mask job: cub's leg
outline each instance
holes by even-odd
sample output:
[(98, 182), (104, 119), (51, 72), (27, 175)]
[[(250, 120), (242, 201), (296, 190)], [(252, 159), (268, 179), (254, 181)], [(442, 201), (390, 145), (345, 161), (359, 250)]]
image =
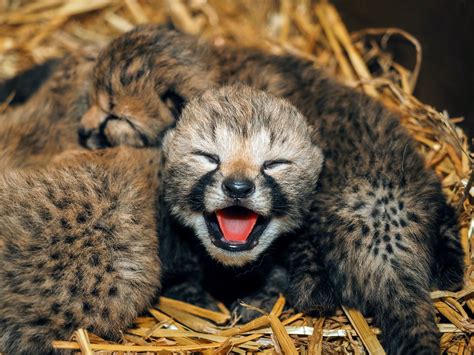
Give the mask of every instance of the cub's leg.
[(239, 315), (241, 316), (240, 321), (242, 323), (248, 322), (261, 315), (261, 313), (251, 308), (245, 307), (242, 303), (255, 307), (266, 312), (270, 312), (280, 294), (284, 294), (286, 291), (288, 283), (288, 273), (286, 269), (276, 264), (264, 278), (264, 280), (260, 287), (253, 293), (235, 302), (231, 308)]
[(335, 291), (326, 267), (324, 265), (324, 258), (321, 254), (321, 251), (312, 244), (313, 235), (319, 235), (319, 221), (314, 220), (319, 214), (315, 211), (312, 212), (308, 221), (308, 229), (296, 240), (291, 244), (287, 257), (289, 273), (289, 285), (287, 291), (287, 297), (289, 302), (297, 311), (318, 316), (326, 316), (333, 315), (340, 303), (338, 295)]

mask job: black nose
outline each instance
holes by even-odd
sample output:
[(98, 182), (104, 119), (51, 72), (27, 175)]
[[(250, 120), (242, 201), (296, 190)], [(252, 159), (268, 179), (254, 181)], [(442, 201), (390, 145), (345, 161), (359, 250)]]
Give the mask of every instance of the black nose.
[(230, 179), (230, 178), (223, 181), (222, 188), (226, 195), (232, 198), (244, 198), (250, 196), (255, 190), (255, 186), (253, 182), (249, 180), (245, 179)]

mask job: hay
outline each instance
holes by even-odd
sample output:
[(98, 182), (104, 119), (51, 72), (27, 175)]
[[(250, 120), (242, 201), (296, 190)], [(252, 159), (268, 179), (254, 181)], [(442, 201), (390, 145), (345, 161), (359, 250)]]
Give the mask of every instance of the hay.
[[(467, 138), (455, 123), (461, 121), (422, 103), (412, 96), (421, 63), (421, 47), (414, 37), (398, 29), (371, 29), (349, 34), (335, 8), (324, 0), (313, 6), (309, 0), (292, 1), (214, 0), (98, 0), (92, 1), (68, 0), (0, 0), (0, 79), (9, 77), (32, 65), (91, 44), (102, 45), (112, 38), (140, 23), (172, 21), (176, 27), (186, 32), (203, 35), (217, 45), (229, 43), (258, 47), (273, 54), (289, 53), (306, 58), (325, 68), (348, 85), (364, 91), (400, 114), (402, 122), (419, 144), (419, 150), (425, 156), (427, 165), (436, 171), (450, 203), (458, 207), (461, 215), (461, 236), (468, 266), (465, 289), (457, 293), (437, 291), (432, 293), (439, 328), (442, 333), (441, 346), (445, 353), (468, 354), (474, 352), (474, 320), (474, 269), (471, 261), (473, 245), (471, 235), (474, 229), (473, 212), (474, 205), (473, 162)], [(376, 354), (384, 353), (375, 335), (379, 333), (359, 312), (345, 309), (326, 319), (313, 319), (289, 312), (282, 312), (284, 299), (280, 298), (273, 311), (245, 325), (236, 327), (228, 311), (223, 306), (221, 312), (215, 312), (167, 299), (149, 310), (149, 316), (137, 318), (133, 327), (123, 334), (120, 344), (110, 343), (79, 329), (71, 341), (58, 341), (53, 344), (57, 349), (73, 349), (89, 354), (99, 351), (121, 353), (126, 352), (173, 353), (199, 351), (206, 354), (223, 353), (293, 353), (314, 354), (347, 352), (357, 354), (365, 352)], [(394, 62), (386, 48), (393, 36), (401, 37), (413, 44), (416, 51), (416, 65), (412, 70)], [(227, 328), (221, 325), (231, 323)]]

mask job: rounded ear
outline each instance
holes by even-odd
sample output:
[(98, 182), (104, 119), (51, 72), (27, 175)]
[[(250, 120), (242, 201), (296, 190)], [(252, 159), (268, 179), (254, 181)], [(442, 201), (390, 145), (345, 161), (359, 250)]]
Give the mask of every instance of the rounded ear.
[(167, 157), (168, 155), (171, 143), (174, 138), (175, 134), (175, 128), (172, 128), (168, 130), (165, 135), (162, 142), (162, 151), (164, 156)]

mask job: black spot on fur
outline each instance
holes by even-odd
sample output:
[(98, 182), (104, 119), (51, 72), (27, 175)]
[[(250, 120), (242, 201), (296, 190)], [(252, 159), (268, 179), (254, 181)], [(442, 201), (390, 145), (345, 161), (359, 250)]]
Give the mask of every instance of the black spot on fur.
[(76, 238), (74, 236), (70, 235), (69, 235), (64, 238), (64, 242), (67, 244), (73, 244)]
[(374, 208), (371, 213), (371, 217), (374, 218), (375, 218), (380, 215), (380, 211), (376, 208)]
[(51, 307), (51, 313), (56, 314), (58, 314), (60, 311), (61, 310), (61, 306), (58, 302), (54, 302)]
[(404, 228), (407, 227), (408, 224), (407, 223), (404, 219), (400, 219), (399, 224), (400, 222), (400, 226)]
[(117, 295), (118, 291), (118, 289), (114, 286), (110, 288), (108, 292), (108, 295), (111, 297), (113, 297)]
[(352, 233), (354, 231), (355, 227), (353, 223), (349, 223), (347, 227), (347, 231), (350, 233)]
[(386, 234), (383, 236), (384, 243), (385, 242), (389, 242), (390, 240), (390, 236)]
[(402, 244), (398, 242), (395, 243), (395, 244), (397, 248), (398, 248), (403, 251), (405, 251), (405, 252), (409, 250), (409, 249)]
[(32, 321), (31, 324), (34, 326), (46, 326), (50, 324), (51, 322), (51, 320), (47, 318), (43, 317), (41, 317)]
[(92, 309), (92, 308), (91, 304), (87, 302), (83, 302), (82, 308), (84, 313), (91, 313)]
[(72, 201), (66, 198), (62, 198), (64, 199), (58, 199), (60, 200), (53, 201), (53, 204), (59, 209), (63, 210), (69, 207), (72, 203)]
[(100, 263), (100, 256), (96, 253), (94, 253), (90, 256), (89, 261), (90, 265), (94, 266), (95, 267), (99, 265)]
[(386, 251), (390, 254), (394, 253), (393, 252), (393, 248), (391, 244), (386, 244)]
[(55, 252), (51, 254), (50, 257), (50, 258), (54, 260), (58, 260), (60, 258), (60, 254), (59, 252)]
[(361, 232), (364, 237), (366, 237), (370, 232), (370, 228), (365, 224), (363, 224), (361, 228)]
[(79, 290), (79, 288), (77, 284), (75, 283), (69, 285), (69, 291), (72, 297), (74, 297), (78, 296)]
[(60, 224), (62, 228), (66, 230), (70, 230), (72, 228), (70, 224), (65, 218), (61, 218), (60, 220)]
[(77, 223), (82, 224), (86, 223), (88, 219), (88, 216), (86, 212), (80, 212), (76, 217), (76, 219)]

